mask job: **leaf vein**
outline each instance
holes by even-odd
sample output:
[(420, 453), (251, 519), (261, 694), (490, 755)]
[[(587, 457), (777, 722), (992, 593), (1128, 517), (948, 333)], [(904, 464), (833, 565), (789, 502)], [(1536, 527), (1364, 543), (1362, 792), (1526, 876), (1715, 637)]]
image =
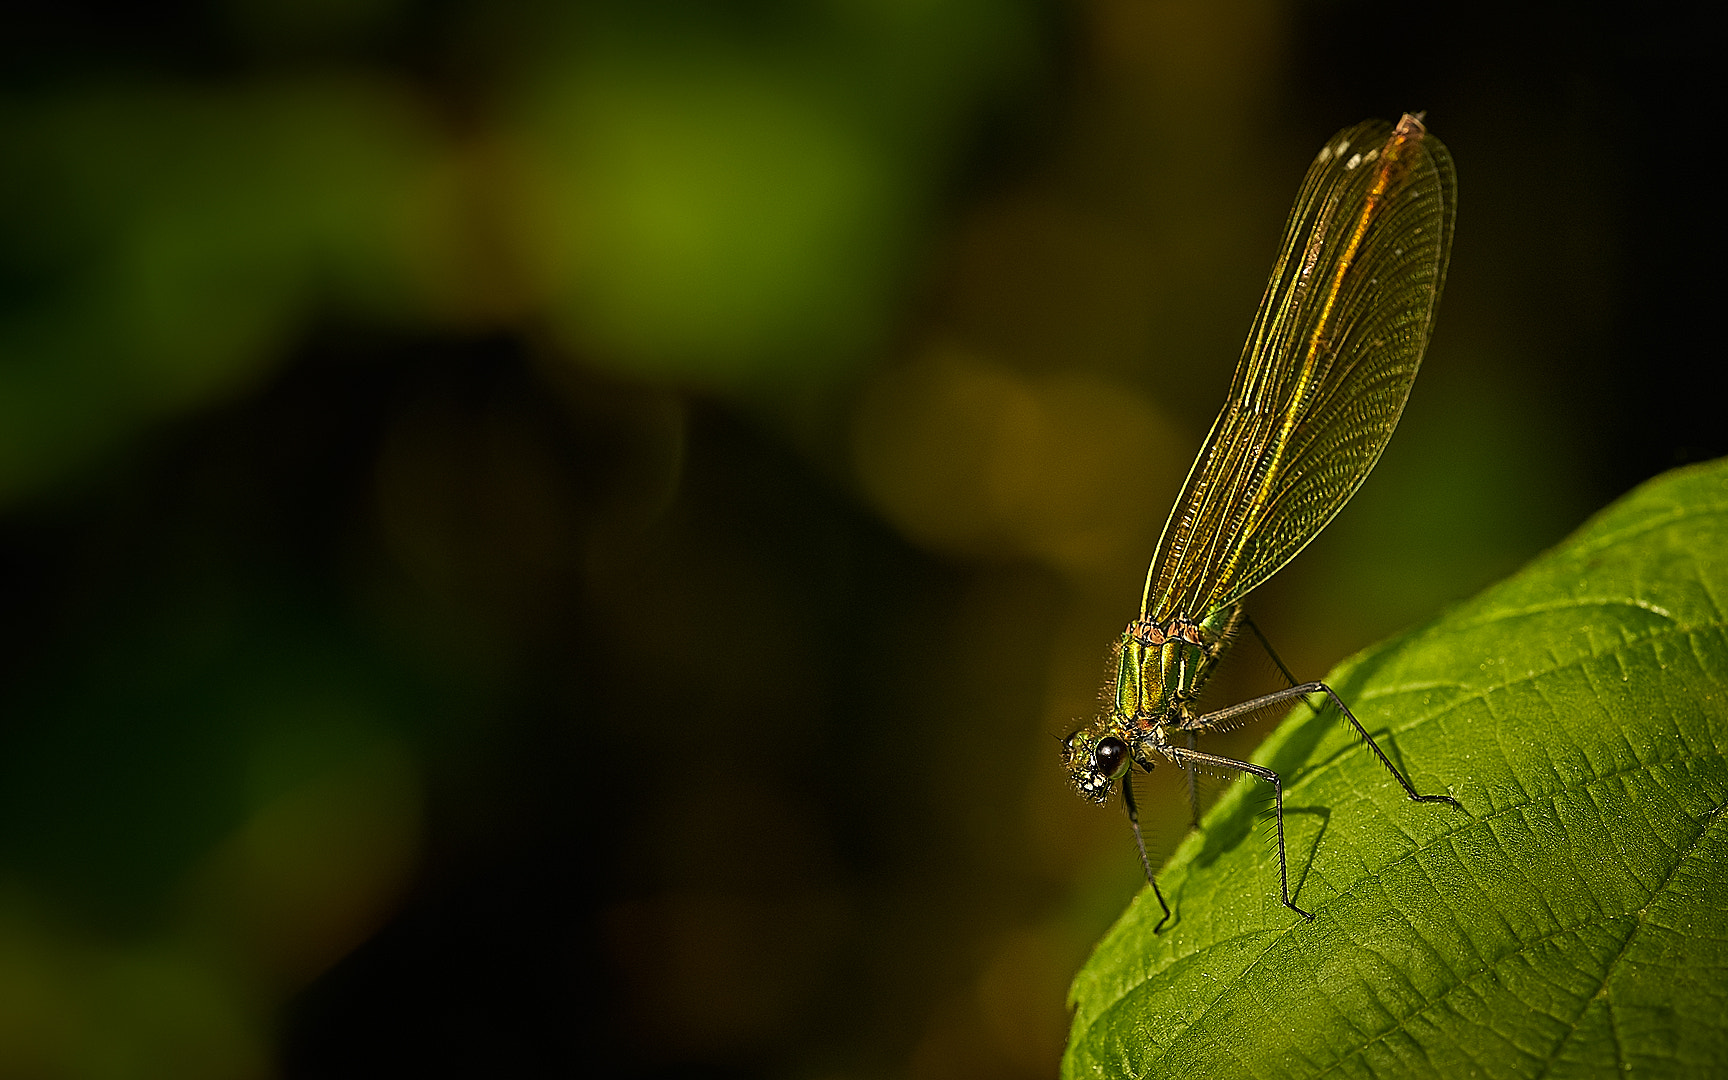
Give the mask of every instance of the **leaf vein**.
[(1680, 522), (1720, 515), (1728, 516), (1728, 503), (1710, 503), (1699, 505), (1680, 506), (1670, 513), (1646, 519), (1633, 526), (1576, 543), (1563, 553), (1563, 557), (1575, 562), (1584, 561), (1584, 557), (1597, 553)]
[(1716, 807), (1699, 823), (1699, 828), (1684, 852), (1679, 852), (1667, 874), (1650, 892), (1643, 906), (1632, 914), (1632, 927), (1615, 954), (1603, 968), (1600, 984), (1595, 993), (1585, 1000), (1584, 1006), (1573, 1019), (1571, 1032), (1558, 1042), (1538, 1078), (1547, 1075), (1559, 1054), (1577, 1032), (1577, 1023), (1592, 1001), (1603, 999), (1608, 1010), (1609, 1029), (1615, 1041), (1615, 1057), (1617, 1069), (1624, 1073), (1625, 1060), (1609, 987), (1616, 970), (1644, 925), (1652, 902), (1672, 883), (1674, 877), (1703, 842), (1711, 827), (1728, 806), (1726, 802)]
[[(1683, 634), (1692, 635), (1708, 630), (1719, 631), (1728, 630), (1728, 625), (1708, 623), (1695, 625), (1678, 625), (1624, 642), (1605, 652), (1581, 655), (1577, 660), (1557, 667), (1540, 669), (1501, 683), (1484, 686), (1476, 693), (1449, 701), (1436, 710), (1419, 716), (1402, 725), (1386, 727), (1386, 733), (1396, 738), (1478, 701), (1490, 709), (1490, 719), (1496, 719), (1489, 699), (1491, 694), (1533, 684), (1538, 680), (1575, 668), (1582, 670), (1583, 665)], [(1314, 766), (1290, 782), (1286, 788), (1287, 794), (1293, 793), (1323, 774), (1340, 767), (1351, 756), (1347, 752), (1351, 747), (1343, 747), (1325, 761)], [(1365, 694), (1358, 701), (1371, 701), (1387, 696), (1383, 694)], [(1503, 755), (1507, 747), (1497, 742)]]

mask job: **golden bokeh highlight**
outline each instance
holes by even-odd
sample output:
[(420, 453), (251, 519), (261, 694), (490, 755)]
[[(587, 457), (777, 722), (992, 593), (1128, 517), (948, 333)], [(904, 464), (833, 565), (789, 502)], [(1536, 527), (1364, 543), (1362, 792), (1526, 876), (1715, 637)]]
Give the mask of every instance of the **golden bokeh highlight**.
[(918, 542), (959, 555), (1002, 560), (1034, 558), (1074, 578), (1093, 578), (1140, 559), (1157, 534), (1161, 512), (1145, 493), (1173, 490), (1186, 468), (1185, 452), (1171, 427), (1142, 396), (1125, 387), (1083, 374), (1024, 375), (955, 347), (937, 346), (910, 363), (881, 370), (861, 397), (853, 422), (853, 451), (861, 483), (890, 520)]

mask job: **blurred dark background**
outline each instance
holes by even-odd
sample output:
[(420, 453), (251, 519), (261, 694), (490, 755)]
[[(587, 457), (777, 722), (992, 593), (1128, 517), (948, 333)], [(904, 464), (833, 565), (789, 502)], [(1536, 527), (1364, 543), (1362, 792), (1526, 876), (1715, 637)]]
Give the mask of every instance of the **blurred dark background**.
[[(1719, 378), (1715, 43), (1697, 8), (1221, 0), (613, 0), (194, 0), (7, 3), (0, 43), (0, 1068), (5, 1078), (498, 1076), (1049, 1077), (1066, 1033), (1065, 984), (1139, 881), (1121, 811), (1087, 806), (1065, 789), (1055, 741), (1093, 711), (1108, 643), (1130, 616), (1169, 499), (1221, 399), (1301, 176), (1325, 137), (1364, 118), (1420, 109), (1458, 162), (1461, 213), (1439, 328), (1398, 437), (1349, 511), (1251, 605), (1291, 666), (1308, 676), (1503, 576), (1631, 486), (1671, 466), (1728, 452)], [(1163, 773), (1147, 797), (1155, 849), (1170, 852), (1187, 822), (1183, 796)], [(1220, 675), (1220, 693), (1245, 692), (1268, 673), (1250, 659)], [(1245, 754), (1262, 731), (1213, 744)]]

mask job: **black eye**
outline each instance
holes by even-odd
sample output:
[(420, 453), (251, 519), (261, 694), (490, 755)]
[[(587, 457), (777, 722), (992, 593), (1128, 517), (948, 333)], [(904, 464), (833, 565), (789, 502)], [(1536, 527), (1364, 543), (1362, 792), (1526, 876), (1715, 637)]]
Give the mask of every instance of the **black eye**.
[(1094, 765), (1097, 772), (1107, 778), (1114, 779), (1123, 771), (1127, 764), (1127, 748), (1123, 741), (1113, 735), (1100, 740), (1094, 751)]

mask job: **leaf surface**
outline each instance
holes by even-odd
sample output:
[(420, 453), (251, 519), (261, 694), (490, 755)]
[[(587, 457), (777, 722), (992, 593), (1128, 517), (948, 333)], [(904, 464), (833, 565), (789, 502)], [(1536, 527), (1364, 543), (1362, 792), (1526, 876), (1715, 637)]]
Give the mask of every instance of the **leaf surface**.
[(1177, 916), (1161, 935), (1151, 933), (1160, 909), (1144, 889), (1077, 976), (1064, 1076), (1447, 1077), (1697, 1076), (1728, 1073), (1728, 651), (1728, 460), (1673, 472), (1640, 487), (1523, 570), (1431, 623), (1348, 660), (1328, 680), (1422, 792), (1451, 792), (1465, 808), (1411, 803), (1332, 712), (1294, 712), (1253, 757), (1284, 776), (1291, 885), (1313, 923), (1280, 906), (1267, 792), (1236, 784), (1159, 875)]

